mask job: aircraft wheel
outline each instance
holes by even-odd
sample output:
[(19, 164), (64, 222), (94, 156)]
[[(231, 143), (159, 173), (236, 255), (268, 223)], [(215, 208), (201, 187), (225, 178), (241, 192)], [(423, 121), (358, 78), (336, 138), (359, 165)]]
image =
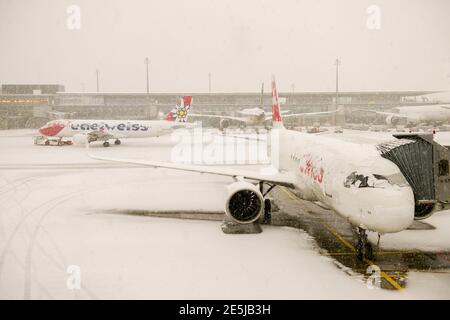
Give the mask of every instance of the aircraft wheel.
[(114, 145), (120, 145), (121, 143), (122, 142), (118, 139), (116, 139), (114, 143), (116, 144)]
[(106, 141), (103, 143), (103, 147), (109, 147), (110, 145), (108, 141)]
[(48, 140), (46, 140), (44, 144), (47, 146), (51, 145), (50, 144), (50, 141)]
[(373, 249), (372, 245), (368, 239), (367, 236), (366, 230), (362, 228), (358, 228), (358, 242), (356, 248), (356, 256), (358, 260), (363, 261), (364, 259), (373, 260), (374, 260), (374, 256)]
[(356, 249), (356, 258), (360, 261), (362, 261), (364, 258), (364, 246), (361, 239), (358, 239), (358, 242), (355, 249)]

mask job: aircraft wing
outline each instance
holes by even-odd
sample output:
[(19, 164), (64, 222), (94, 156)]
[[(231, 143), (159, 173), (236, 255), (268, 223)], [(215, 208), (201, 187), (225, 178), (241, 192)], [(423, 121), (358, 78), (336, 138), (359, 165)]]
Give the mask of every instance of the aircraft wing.
[(227, 119), (241, 122), (245, 122), (245, 120), (243, 118), (230, 116), (223, 115), (219, 115), (201, 114), (189, 114), (189, 116), (196, 117), (212, 118)]
[(207, 166), (171, 163), (167, 162), (162, 162), (147, 160), (138, 160), (119, 158), (112, 158), (99, 156), (88, 154), (91, 158), (99, 160), (109, 161), (139, 165), (156, 168), (163, 168), (184, 171), (232, 177), (234, 178), (241, 177), (246, 179), (265, 182), (283, 186), (291, 188), (295, 188), (294, 181), (295, 181), (293, 176), (287, 173), (276, 172), (273, 174), (269, 173), (265, 174), (256, 172), (241, 170), (237, 170), (233, 168), (218, 168)]
[(373, 113), (386, 116), (394, 116), (400, 118), (406, 117), (403, 115), (398, 113), (386, 112), (379, 111), (373, 110), (361, 109), (357, 109), (352, 112), (358, 112), (356, 111), (362, 112), (366, 112)]
[(195, 123), (185, 122), (177, 122), (179, 123), (174, 122), (170, 127), (169, 129), (171, 130), (182, 129), (191, 129), (196, 128), (196, 124)]

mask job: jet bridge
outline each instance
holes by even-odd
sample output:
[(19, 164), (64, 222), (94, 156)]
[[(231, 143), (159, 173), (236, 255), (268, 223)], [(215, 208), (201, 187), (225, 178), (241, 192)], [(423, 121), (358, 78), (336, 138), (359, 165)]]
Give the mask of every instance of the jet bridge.
[(442, 210), (450, 207), (450, 176), (449, 172), (450, 150), (434, 141), (433, 134), (406, 133), (393, 135), (397, 140), (381, 143), (377, 147), (383, 157), (391, 161), (397, 165), (413, 189), (416, 203), (415, 208), (415, 219), (418, 220), (427, 218), (436, 211)]

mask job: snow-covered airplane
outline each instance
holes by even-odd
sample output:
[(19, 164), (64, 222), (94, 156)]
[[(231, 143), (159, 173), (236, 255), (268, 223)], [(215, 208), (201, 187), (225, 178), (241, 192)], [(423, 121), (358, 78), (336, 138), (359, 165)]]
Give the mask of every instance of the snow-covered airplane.
[(220, 119), (219, 126), (221, 130), (225, 129), (229, 126), (231, 121), (238, 122), (242, 127), (251, 126), (262, 126), (268, 123), (268, 121), (273, 117), (265, 115), (267, 114), (263, 109), (258, 107), (248, 108), (237, 111), (240, 116), (215, 115), (211, 114), (192, 114), (193, 117), (216, 118)]
[(39, 129), (39, 133), (47, 139), (44, 143), (49, 144), (49, 138), (55, 138), (62, 139), (68, 137), (72, 137), (75, 142), (82, 144), (97, 141), (103, 141), (103, 147), (109, 147), (109, 140), (114, 140), (116, 145), (120, 144), (122, 138), (140, 138), (160, 136), (172, 133), (174, 129), (191, 127), (194, 125), (187, 122), (188, 113), (193, 100), (191, 96), (185, 96), (180, 99), (180, 104), (178, 105), (166, 115), (164, 120), (86, 120), (78, 119), (54, 120), (47, 123)]
[[(268, 115), (262, 108), (258, 107), (248, 108), (237, 111), (241, 116), (214, 115), (210, 114), (191, 114), (191, 116), (195, 117), (212, 118), (216, 118), (220, 119), (219, 126), (220, 130), (226, 129), (232, 121), (239, 123), (242, 127), (251, 126), (266, 126), (272, 118), (272, 114)], [(321, 112), (304, 113), (290, 114), (283, 114), (283, 117), (303, 117), (322, 116), (331, 115), (337, 113), (341, 109)]]
[(356, 111), (361, 111), (375, 113), (386, 117), (385, 120), (388, 125), (392, 125), (394, 126), (400, 124), (410, 125), (429, 124), (439, 124), (450, 121), (450, 105), (429, 105), (425, 106), (409, 106), (397, 107), (393, 109), (393, 112), (389, 112), (361, 109)]
[[(164, 168), (230, 177), (233, 181), (228, 186), (228, 195), (225, 201), (225, 213), (234, 222), (242, 224), (254, 222), (264, 215), (266, 218), (270, 216), (271, 204), (269, 199), (265, 198), (268, 192), (276, 185), (292, 188), (304, 199), (310, 201), (318, 201), (346, 219), (357, 228), (358, 241), (357, 250), (357, 257), (372, 259), (373, 255), (372, 245), (367, 238), (366, 229), (380, 234), (399, 232), (410, 226), (414, 219), (415, 203), (413, 192), (411, 187), (398, 167), (392, 162), (380, 156), (379, 152), (372, 146), (338, 140), (331, 137), (315, 135), (284, 129), (275, 81), (273, 78), (272, 83), (273, 106), (272, 117), (273, 124), (272, 135), (272, 170), (262, 171), (239, 170), (229, 167), (222, 168), (143, 160), (121, 159), (90, 155), (94, 159), (136, 164), (157, 168)], [(269, 189), (264, 192), (264, 185), (268, 185)]]

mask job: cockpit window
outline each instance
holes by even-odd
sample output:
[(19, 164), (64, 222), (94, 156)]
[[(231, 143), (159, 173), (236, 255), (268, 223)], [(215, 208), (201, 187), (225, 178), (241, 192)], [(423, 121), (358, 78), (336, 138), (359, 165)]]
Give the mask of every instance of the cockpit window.
[(359, 188), (368, 188), (366, 187), (375, 188), (382, 188), (386, 186), (386, 184), (399, 186), (400, 187), (408, 186), (408, 182), (400, 172), (395, 174), (390, 175), (370, 174), (361, 174), (354, 171), (347, 177), (343, 185), (348, 188), (352, 187)]
[(374, 177), (378, 179), (383, 179), (387, 180), (390, 184), (395, 185), (402, 187), (407, 186), (408, 184), (407, 180), (405, 178), (402, 173), (399, 172), (391, 175), (380, 175), (374, 174)]
[(344, 185), (346, 187), (351, 187), (352, 185), (358, 188), (368, 187), (369, 186), (368, 184), (369, 176), (361, 174), (359, 174), (355, 171), (354, 171), (347, 177), (345, 182)]

